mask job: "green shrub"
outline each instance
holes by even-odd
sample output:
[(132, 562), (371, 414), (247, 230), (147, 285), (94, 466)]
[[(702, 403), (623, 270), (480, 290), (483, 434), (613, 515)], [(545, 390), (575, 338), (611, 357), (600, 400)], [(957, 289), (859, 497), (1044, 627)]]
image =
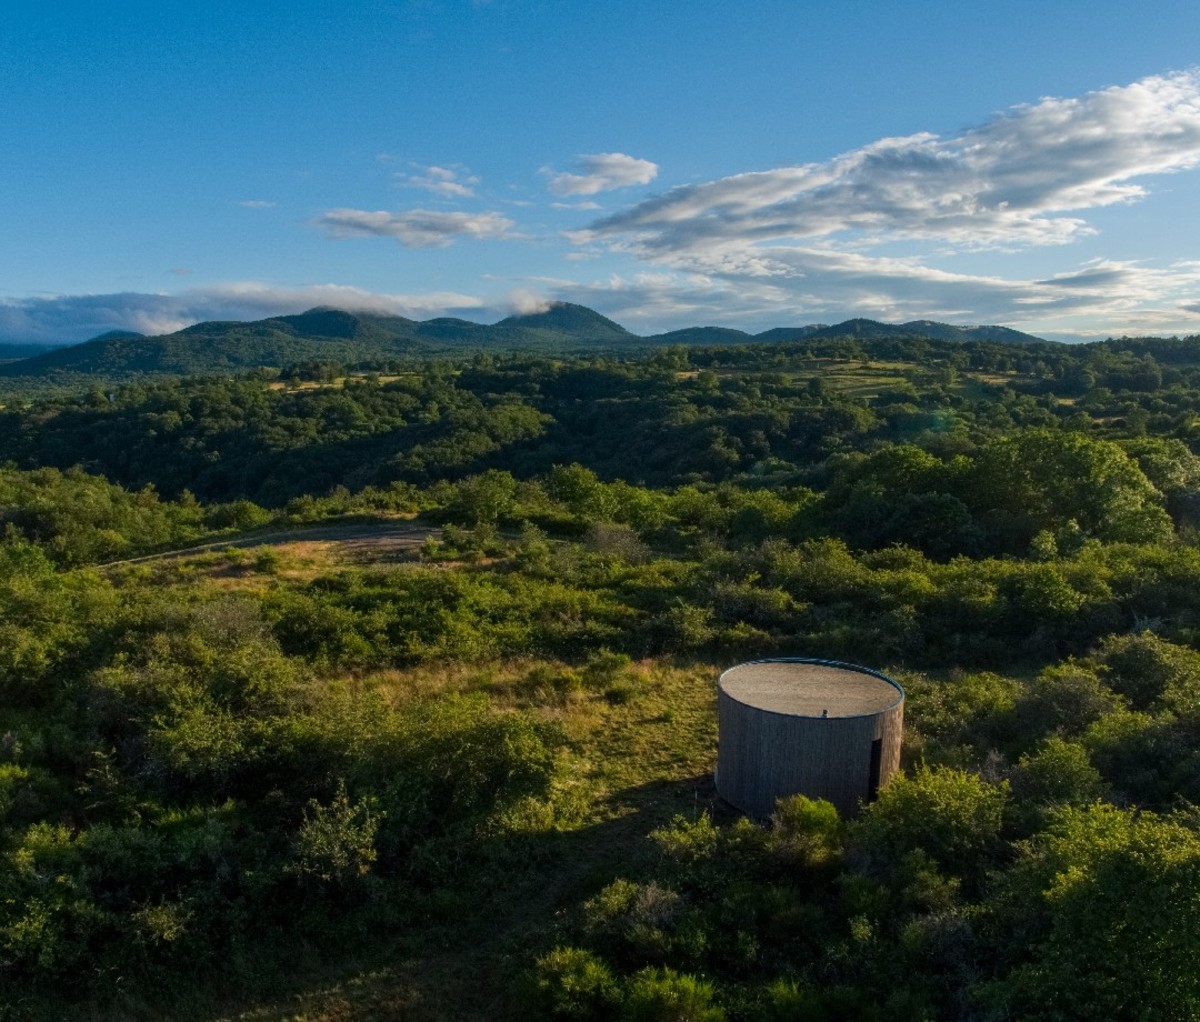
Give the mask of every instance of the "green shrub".
[(626, 984), (622, 1017), (630, 1022), (724, 1022), (725, 1011), (712, 1003), (715, 991), (712, 983), (666, 968), (647, 968), (636, 973)]
[(628, 957), (633, 961), (666, 960), (672, 949), (672, 932), (682, 916), (685, 906), (678, 893), (653, 881), (645, 885), (619, 878), (584, 904), (585, 924), (591, 937), (601, 945)]
[(280, 568), (281, 560), (279, 552), (272, 547), (264, 545), (256, 549), (254, 556), (254, 566), (256, 571), (266, 574), (276, 574)]
[(835, 807), (827, 801), (810, 799), (802, 795), (794, 795), (779, 800), (772, 818), (773, 827), (769, 841), (769, 850), (787, 861), (809, 868), (823, 868), (838, 862), (845, 840), (845, 829)]
[(1113, 689), (1129, 698), (1134, 709), (1148, 709), (1157, 704), (1164, 706), (1181, 715), (1200, 716), (1200, 655), (1195, 650), (1168, 642), (1148, 631), (1140, 634), (1110, 636), (1102, 642), (1097, 653), (1106, 679)]
[(969, 772), (948, 768), (921, 767), (911, 774), (898, 774), (880, 790), (879, 797), (850, 826), (851, 847), (875, 869), (885, 872), (912, 850), (922, 850), (932, 861), (955, 876), (980, 879), (1002, 849), (1000, 837), (1010, 787), (1006, 781), (996, 786)]
[(377, 857), (375, 842), (379, 821), (374, 798), (365, 798), (352, 802), (343, 782), (339, 782), (338, 790), (330, 804), (323, 805), (315, 800), (309, 802), (303, 821), (295, 837), (289, 871), (303, 880), (323, 884), (346, 885), (368, 875)]
[(1152, 813), (1131, 811), (1100, 805), (1061, 810), (1048, 829), (1023, 846), (1020, 859), (1004, 880), (1002, 895), (994, 901), (997, 929), (1017, 935), (1006, 949), (1017, 960), (1014, 968), (988, 991), (999, 1015), (1049, 1022), (1071, 1019), (1189, 1020), (1200, 1017), (1200, 971), (1195, 967), (1200, 951), (1200, 839), (1193, 830)]
[(558, 667), (548, 664), (540, 664), (527, 673), (522, 687), (530, 691), (534, 697), (544, 702), (562, 703), (574, 693), (582, 691), (583, 681), (579, 672), (563, 667)]
[(537, 960), (534, 981), (537, 1001), (542, 1009), (550, 1018), (583, 1022), (609, 1022), (613, 1017), (619, 998), (619, 987), (608, 967), (600, 958), (588, 951), (571, 947), (558, 947)]
[(213, 505), (205, 512), (204, 523), (210, 529), (222, 530), (226, 529), (242, 531), (260, 527), (269, 523), (273, 517), (270, 512), (249, 500), (240, 499), (228, 503)]
[(1085, 805), (1097, 801), (1107, 793), (1107, 787), (1083, 746), (1051, 736), (1033, 753), (1022, 756), (1011, 777), (1013, 793), (1017, 803), (1043, 807), (1057, 805)]

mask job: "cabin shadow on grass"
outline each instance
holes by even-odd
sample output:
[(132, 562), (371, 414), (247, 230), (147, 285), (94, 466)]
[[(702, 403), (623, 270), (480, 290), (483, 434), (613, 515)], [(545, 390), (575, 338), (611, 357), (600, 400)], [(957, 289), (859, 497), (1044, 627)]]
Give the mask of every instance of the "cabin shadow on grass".
[[(311, 984), (272, 996), (250, 998), (258, 1004), (215, 1013), (199, 1011), (181, 1017), (227, 1022), (394, 1020), (411, 1021), (528, 1019), (522, 980), (538, 956), (559, 944), (577, 906), (617, 878), (637, 876), (651, 865), (658, 855), (646, 836), (681, 815), (690, 820), (709, 812), (720, 823), (741, 815), (718, 796), (710, 773), (683, 778), (656, 780), (610, 794), (598, 809), (603, 821), (571, 831), (496, 837), (479, 843), (476, 853), (481, 865), (463, 886), (430, 898), (424, 923), (399, 932), (378, 934), (378, 941), (341, 966), (321, 968), (316, 950), (300, 974), (314, 978)], [(289, 986), (281, 970), (277, 987)]]

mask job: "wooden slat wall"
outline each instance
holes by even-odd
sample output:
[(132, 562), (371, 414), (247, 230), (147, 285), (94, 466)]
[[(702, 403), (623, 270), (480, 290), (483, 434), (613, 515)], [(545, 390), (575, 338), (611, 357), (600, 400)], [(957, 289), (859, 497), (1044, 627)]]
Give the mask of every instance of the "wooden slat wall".
[(753, 818), (769, 818), (779, 797), (798, 793), (832, 802), (843, 815), (854, 815), (868, 795), (871, 743), (882, 738), (881, 785), (899, 769), (903, 716), (903, 701), (881, 713), (857, 717), (825, 718), (791, 716), (753, 708), (735, 700), (718, 689), (719, 740), (716, 782), (720, 796)]

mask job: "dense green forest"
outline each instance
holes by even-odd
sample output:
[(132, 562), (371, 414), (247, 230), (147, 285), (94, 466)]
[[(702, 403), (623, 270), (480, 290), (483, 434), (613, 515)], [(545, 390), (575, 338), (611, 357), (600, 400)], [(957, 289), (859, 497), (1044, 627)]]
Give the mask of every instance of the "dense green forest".
[[(442, 1019), (819, 1020), (1200, 1020), (1200, 339), (1115, 341), (1079, 347), (900, 337), (820, 338), (609, 355), (485, 354), (364, 363), (306, 362), (273, 372), (144, 381), (8, 402), (0, 427), (0, 1019)], [(903, 770), (853, 819), (800, 796), (782, 801), (769, 824), (742, 820), (713, 790), (716, 674), (728, 664), (763, 655), (828, 656), (889, 671), (907, 690)]]
[(461, 359), (464, 353), (565, 352), (643, 353), (661, 347), (851, 338), (885, 340), (896, 336), (955, 341), (992, 341), (1010, 344), (1046, 344), (1038, 338), (1003, 327), (960, 327), (926, 320), (894, 326), (860, 318), (831, 326), (778, 327), (755, 335), (731, 328), (695, 327), (642, 338), (587, 307), (559, 302), (539, 312), (514, 315), (488, 325), (446, 316), (420, 322), (398, 316), (315, 308), (304, 313), (249, 322), (219, 321), (198, 323), (170, 334), (151, 337), (125, 331), (110, 331), (88, 342), (52, 349), (0, 344), (0, 400), (145, 379), (295, 366), (304, 363), (380, 364), (399, 360), (410, 368), (440, 353)]

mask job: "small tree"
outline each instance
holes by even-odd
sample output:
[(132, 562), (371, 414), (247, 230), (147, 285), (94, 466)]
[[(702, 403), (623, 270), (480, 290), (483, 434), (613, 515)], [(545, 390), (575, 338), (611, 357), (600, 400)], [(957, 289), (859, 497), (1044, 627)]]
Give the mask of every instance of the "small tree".
[(910, 775), (898, 774), (880, 792), (879, 797), (851, 826), (851, 846), (872, 870), (886, 870), (913, 849), (919, 849), (941, 868), (958, 877), (979, 879), (1001, 846), (1000, 834), (1009, 793), (1007, 781), (997, 785), (989, 784), (978, 775), (962, 770), (922, 766)]
[(293, 856), (290, 871), (302, 879), (323, 884), (349, 884), (368, 874), (377, 857), (375, 841), (380, 815), (374, 812), (375, 799), (367, 797), (352, 803), (343, 781), (339, 781), (337, 792), (329, 805), (323, 805), (314, 799), (309, 802), (303, 821), (294, 841)]
[(1004, 952), (1019, 962), (1005, 978), (992, 986), (989, 993), (1004, 1017), (1065, 1022), (1074, 1019), (1182, 1020), (1200, 1018), (1200, 852), (1200, 838), (1186, 827), (1148, 812), (1138, 813), (1099, 804), (1087, 808), (1063, 810), (1048, 831), (1034, 838), (1004, 884), (996, 928)]

